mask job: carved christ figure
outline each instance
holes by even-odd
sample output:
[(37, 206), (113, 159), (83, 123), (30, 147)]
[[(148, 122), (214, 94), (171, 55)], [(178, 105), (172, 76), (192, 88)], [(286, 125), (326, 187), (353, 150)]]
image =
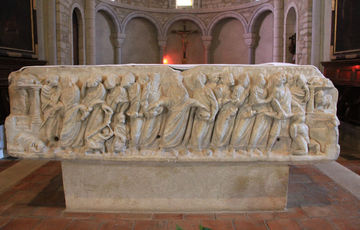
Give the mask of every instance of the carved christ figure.
[(200, 107), (196, 109), (195, 114), (190, 140), (189, 144), (191, 148), (198, 150), (209, 147), (210, 141), (209, 137), (211, 136), (212, 129), (216, 114), (218, 110), (218, 104), (215, 96), (211, 88), (205, 86), (206, 76), (202, 73), (198, 74), (200, 75), (195, 76), (195, 89), (192, 97), (206, 107), (204, 108)]
[(45, 137), (44, 141), (49, 143), (49, 145), (53, 145), (59, 140), (61, 131), (62, 125), (61, 113), (63, 108), (63, 105), (60, 100), (61, 93), (61, 89), (59, 85), (59, 76), (55, 75), (54, 76), (50, 76), (45, 80), (45, 84), (42, 87), (40, 98), (41, 100), (41, 109), (43, 113), (43, 121), (41, 127), (42, 132)]

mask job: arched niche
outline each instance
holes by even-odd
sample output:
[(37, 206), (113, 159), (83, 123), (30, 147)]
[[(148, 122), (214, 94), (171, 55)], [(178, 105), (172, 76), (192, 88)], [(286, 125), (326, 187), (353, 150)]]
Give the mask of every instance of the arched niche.
[[(191, 20), (179, 20), (175, 22), (171, 25), (167, 31), (167, 35), (166, 50), (164, 56), (170, 64), (204, 64), (204, 49), (202, 39), (202, 31), (196, 23)], [(186, 58), (184, 58), (184, 53), (186, 47)], [(191, 31), (188, 33), (184, 33), (180, 31)]]
[(125, 28), (125, 33), (126, 37), (122, 46), (122, 59), (123, 63), (159, 63), (160, 57), (160, 51), (158, 43), (158, 31), (156, 27), (152, 22), (145, 18), (141, 17), (135, 17), (130, 20), (127, 24)]
[(285, 25), (285, 34), (284, 41), (285, 39), (284, 61), (288, 63), (297, 63), (296, 56), (296, 45), (298, 33), (297, 32), (297, 15), (294, 7), (291, 7), (288, 12), (286, 16)]
[(71, 22), (71, 37), (72, 51), (71, 55), (72, 59), (72, 64), (77, 65), (86, 63), (85, 62), (85, 56), (84, 51), (85, 53), (84, 44), (84, 27), (82, 14), (79, 8), (78, 7), (74, 7), (72, 11)]
[(248, 64), (248, 48), (244, 41), (244, 37), (245, 29), (241, 21), (237, 19), (233, 18), (224, 18), (216, 23), (211, 32), (212, 40), (209, 53), (210, 59), (210, 63), (219, 64)]
[(115, 25), (110, 16), (106, 11), (100, 10), (96, 13), (96, 64), (114, 64), (115, 62), (115, 51), (113, 41), (114, 37), (116, 33)]
[(253, 23), (252, 32), (259, 35), (258, 36), (258, 44), (255, 50), (255, 64), (265, 63), (268, 62), (272, 62), (273, 60), (273, 54), (274, 26), (274, 15), (271, 10), (268, 10), (264, 11), (255, 18)]

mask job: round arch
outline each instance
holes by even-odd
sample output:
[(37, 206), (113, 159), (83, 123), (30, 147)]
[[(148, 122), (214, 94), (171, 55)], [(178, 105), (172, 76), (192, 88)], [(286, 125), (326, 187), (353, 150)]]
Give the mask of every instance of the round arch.
[(162, 37), (165, 38), (169, 29), (171, 26), (173, 24), (178, 21), (183, 20), (188, 20), (193, 22), (198, 26), (201, 31), (201, 35), (203, 36), (207, 35), (206, 27), (204, 23), (197, 17), (193, 15), (186, 14), (182, 14), (174, 17), (168, 20), (165, 24), (162, 31)]
[(151, 16), (145, 13), (141, 12), (135, 12), (128, 14), (122, 23), (121, 28), (122, 33), (125, 33), (126, 28), (128, 24), (132, 19), (137, 18), (143, 18), (151, 22), (155, 27), (157, 31), (159, 37), (160, 36), (162, 35), (161, 31), (161, 27), (159, 26), (159, 22)]
[(258, 20), (263, 14), (269, 12), (273, 13), (273, 6), (270, 4), (265, 4), (260, 7), (260, 8), (256, 10), (252, 16), (248, 25), (247, 31), (251, 33), (253, 33), (255, 31)]
[[(295, 42), (299, 41), (298, 40), (299, 32), (299, 23), (298, 11), (297, 7), (295, 3), (290, 3), (285, 12), (284, 25), (284, 35), (283, 40), (284, 38), (283, 61), (286, 62), (287, 62), (287, 50), (288, 32), (288, 28), (289, 18), (290, 14), (295, 14), (291, 16), (294, 16), (295, 18), (295, 31), (294, 31), (296, 35)], [(297, 55), (296, 55), (298, 52), (298, 46), (296, 46), (295, 57), (295, 63), (297, 63)]]
[(114, 33), (116, 34), (120, 34), (121, 30), (120, 32), (121, 24), (119, 22), (118, 17), (117, 17), (115, 12), (110, 8), (106, 5), (102, 3), (101, 3), (96, 7), (95, 12), (95, 13), (102, 12), (111, 20), (114, 26)]
[(84, 12), (82, 8), (78, 3), (74, 3), (71, 7), (70, 16), (71, 19), (69, 28), (70, 28), (69, 38), (71, 46), (71, 50), (70, 55), (71, 64), (74, 64), (74, 50), (73, 25), (73, 17), (75, 14), (78, 24), (78, 46), (79, 64), (85, 64), (85, 39)]
[(232, 18), (236, 19), (242, 23), (243, 27), (245, 32), (247, 32), (247, 26), (248, 28), (247, 20), (241, 14), (234, 12), (226, 12), (222, 13), (213, 18), (213, 19), (210, 23), (207, 32), (208, 33), (207, 35), (211, 36), (213, 30), (217, 23), (222, 20), (228, 18)]

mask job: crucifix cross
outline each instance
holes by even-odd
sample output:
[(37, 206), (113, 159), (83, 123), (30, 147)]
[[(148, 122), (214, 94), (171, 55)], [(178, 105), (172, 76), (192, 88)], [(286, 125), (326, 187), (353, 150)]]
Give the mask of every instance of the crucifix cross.
[(199, 32), (196, 30), (188, 30), (186, 27), (186, 22), (184, 22), (182, 30), (174, 30), (171, 32), (181, 36), (182, 44), (182, 51), (183, 55), (182, 60), (182, 64), (187, 64), (187, 51), (188, 39), (188, 35), (193, 34)]

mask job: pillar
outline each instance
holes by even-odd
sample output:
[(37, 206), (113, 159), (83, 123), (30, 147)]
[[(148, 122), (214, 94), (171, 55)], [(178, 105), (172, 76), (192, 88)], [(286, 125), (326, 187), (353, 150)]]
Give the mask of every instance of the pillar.
[(160, 55), (159, 56), (161, 65), (163, 62), (164, 56), (166, 47), (166, 43), (167, 39), (159, 39), (158, 42), (159, 47), (159, 51)]
[(116, 35), (112, 36), (112, 41), (114, 48), (115, 60), (115, 64), (122, 64), (122, 44), (124, 43), (126, 36), (127, 35), (123, 34), (119, 33), (120, 34), (114, 34)]
[(95, 19), (96, 15), (95, 8), (95, 0), (86, 0), (85, 3), (85, 24), (86, 42), (85, 40), (86, 48), (86, 64), (91, 65), (97, 64), (96, 63), (96, 42), (95, 38), (96, 34), (95, 27)]
[(254, 33), (245, 33), (247, 34), (243, 34), (243, 36), (245, 43), (248, 47), (249, 48), (248, 55), (248, 64), (255, 64), (255, 48), (256, 48), (258, 44), (259, 38), (258, 34)]
[(202, 36), (202, 40), (204, 49), (204, 64), (209, 64), (209, 51), (212, 39), (212, 37), (210, 36)]
[(283, 35), (284, 29), (284, 0), (275, 0), (274, 3), (274, 26), (273, 53), (273, 61), (276, 62), (282, 62), (283, 60), (283, 51), (282, 53), (284, 41)]

